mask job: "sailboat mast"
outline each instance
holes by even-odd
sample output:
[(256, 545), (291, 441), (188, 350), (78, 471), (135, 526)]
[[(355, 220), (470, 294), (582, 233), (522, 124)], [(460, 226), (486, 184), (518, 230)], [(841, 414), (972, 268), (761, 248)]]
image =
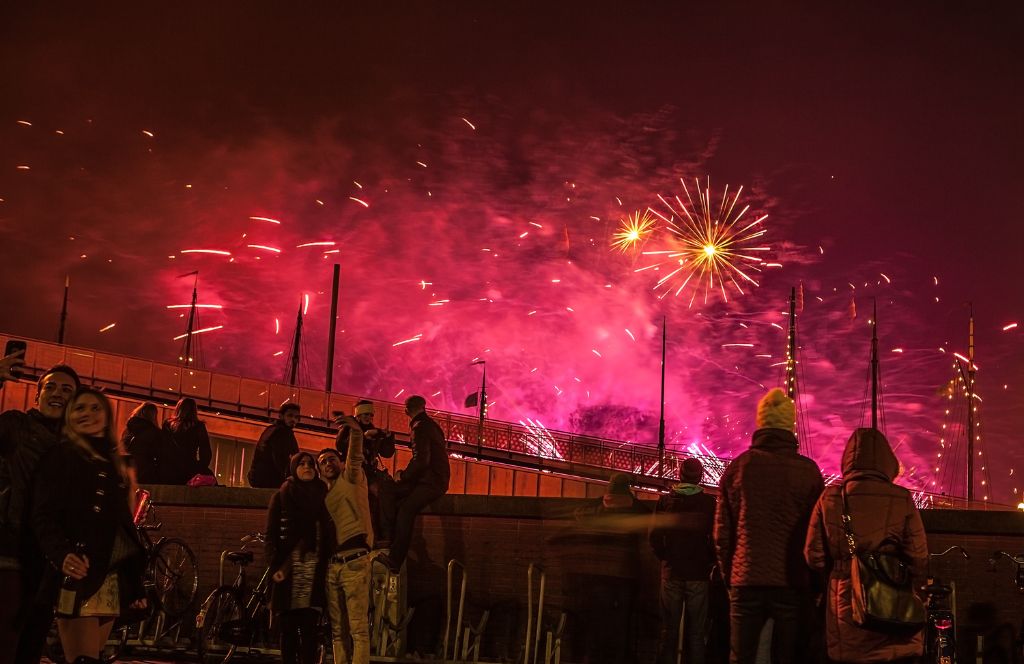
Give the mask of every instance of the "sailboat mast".
[(969, 324), (968, 368), (967, 387), (967, 479), (968, 509), (975, 498), (974, 473), (975, 449), (975, 400), (974, 396), (976, 371), (974, 361), (975, 352), (974, 339), (974, 327), (973, 304), (971, 304), (971, 312)]
[(787, 349), (786, 376), (786, 395), (795, 401), (797, 388), (796, 369), (796, 289), (794, 286), (791, 290), (789, 313), (788, 342)]
[(879, 371), (878, 348), (877, 323), (877, 303), (873, 300), (872, 322), (871, 363), (871, 428), (878, 430), (878, 384), (879, 380), (878, 375)]
[(192, 294), (186, 333), (184, 351), (182, 359), (183, 364), (187, 367), (193, 365), (192, 350), (192, 343), (196, 320), (197, 306), (197, 294), (198, 272), (195, 275), (194, 285)]
[(294, 338), (290, 362), (289, 380), (289, 384), (293, 386), (296, 384), (300, 353), (303, 318), (303, 302), (301, 298), (298, 309)]
[(663, 329), (661, 353), (661, 372), (660, 395), (660, 411), (658, 445), (658, 477), (664, 477), (665, 437), (666, 432), (665, 413), (665, 388), (667, 332), (667, 318), (663, 316)]
[(69, 284), (69, 275), (66, 275), (64, 288), (62, 308), (61, 310), (58, 334), (58, 344), (64, 345), (66, 324), (68, 308)]

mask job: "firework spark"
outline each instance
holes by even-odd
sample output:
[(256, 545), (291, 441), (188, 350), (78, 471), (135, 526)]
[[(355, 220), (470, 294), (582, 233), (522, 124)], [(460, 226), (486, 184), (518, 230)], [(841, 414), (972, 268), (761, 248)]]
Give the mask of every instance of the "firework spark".
[(647, 255), (663, 256), (666, 260), (636, 270), (641, 271), (662, 266), (675, 267), (657, 282), (655, 289), (663, 287), (677, 296), (692, 283), (694, 288), (688, 305), (692, 305), (701, 289), (704, 302), (717, 290), (728, 302), (727, 284), (731, 284), (740, 295), (745, 293), (743, 285), (760, 286), (748, 272), (759, 271), (765, 262), (762, 257), (771, 247), (750, 245), (766, 233), (763, 222), (768, 215), (763, 215), (746, 224), (744, 218), (750, 207), (737, 205), (744, 188), (740, 187), (731, 197), (727, 184), (719, 205), (713, 208), (709, 180), (702, 190), (699, 180), (695, 182), (697, 199), (695, 203), (685, 182), (681, 180), (686, 198), (686, 203), (677, 195), (671, 200), (659, 195), (659, 199), (668, 210), (668, 216), (652, 208), (651, 212), (665, 222), (672, 248), (667, 250), (643, 252)]
[(655, 229), (656, 218), (652, 216), (648, 210), (634, 212), (621, 221), (618, 230), (613, 235), (612, 248), (624, 253), (631, 250), (636, 250), (640, 244), (646, 241)]

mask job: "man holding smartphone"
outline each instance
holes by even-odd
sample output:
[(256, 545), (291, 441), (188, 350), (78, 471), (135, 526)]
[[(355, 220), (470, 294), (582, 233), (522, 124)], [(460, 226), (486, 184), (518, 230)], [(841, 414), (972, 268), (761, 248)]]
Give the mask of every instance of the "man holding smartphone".
[[(10, 410), (0, 414), (0, 584), (9, 594), (10, 601), (0, 602), (0, 663), (34, 664), (40, 660), (45, 639), (53, 619), (53, 604), (36, 598), (46, 565), (31, 528), (29, 518), (34, 479), (39, 461), (45, 452), (59, 443), (65, 408), (80, 386), (79, 376), (70, 366), (58, 365), (45, 372), (37, 383), (36, 407), (26, 412)], [(0, 379), (16, 381), (24, 355), (24, 348), (0, 360)]]

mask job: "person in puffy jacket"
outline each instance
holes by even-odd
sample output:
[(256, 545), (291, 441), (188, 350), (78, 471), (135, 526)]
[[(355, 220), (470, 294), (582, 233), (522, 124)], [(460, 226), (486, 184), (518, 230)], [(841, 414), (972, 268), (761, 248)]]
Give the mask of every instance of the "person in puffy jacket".
[(204, 422), (198, 418), (198, 410), (195, 400), (185, 396), (177, 402), (173, 416), (165, 421), (163, 426), (166, 436), (172, 444), (166, 456), (166, 468), (163, 474), (167, 483), (182, 485), (186, 484), (196, 475), (212, 475), (210, 468), (212, 453), (209, 436)]
[(278, 488), (289, 475), (289, 464), (291, 456), (299, 452), (297, 440), (293, 430), (301, 418), (301, 409), (298, 403), (286, 402), (280, 408), (279, 419), (264, 430), (254, 450), (252, 462), (247, 478), (251, 487), (258, 488)]
[(841, 486), (831, 486), (824, 491), (814, 508), (807, 533), (804, 552), (807, 563), (813, 569), (828, 576), (826, 603), (826, 640), (829, 658), (836, 662), (874, 662), (911, 661), (923, 651), (923, 635), (921, 631), (910, 633), (884, 633), (865, 629), (853, 623), (851, 598), (850, 573), (851, 558), (843, 524), (843, 486), (847, 495), (851, 528), (859, 551), (874, 551), (888, 539), (910, 561), (914, 575), (922, 578), (927, 569), (928, 554), (926, 537), (921, 518), (909, 491), (892, 483), (899, 470), (899, 464), (885, 436), (875, 429), (862, 428), (854, 431), (846, 446), (842, 460), (843, 481)]
[(773, 646), (778, 664), (795, 662), (801, 612), (809, 601), (811, 574), (803, 558), (803, 545), (811, 512), (824, 487), (820, 470), (813, 460), (799, 454), (795, 430), (795, 402), (775, 387), (759, 402), (751, 447), (736, 458), (722, 475), (714, 531), (717, 559), (730, 596), (730, 660), (735, 664), (752, 664), (756, 657), (761, 631), (769, 617), (774, 621)]

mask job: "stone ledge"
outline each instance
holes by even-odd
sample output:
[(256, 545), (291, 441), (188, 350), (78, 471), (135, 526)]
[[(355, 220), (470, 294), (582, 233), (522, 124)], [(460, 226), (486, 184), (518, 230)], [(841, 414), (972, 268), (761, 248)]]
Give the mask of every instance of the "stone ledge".
[[(594, 502), (586, 499), (469, 495), (453, 494), (444, 496), (426, 509), (423, 513), (467, 517), (484, 517), (542, 519), (568, 518), (576, 508)], [(171, 505), (187, 507), (213, 507), (243, 509), (266, 509), (274, 490), (233, 487), (194, 487), (159, 485), (147, 487), (152, 493), (155, 505)], [(1005, 511), (923, 510), (922, 517), (927, 533), (938, 533), (1011, 536), (1024, 537), (1024, 513)]]

